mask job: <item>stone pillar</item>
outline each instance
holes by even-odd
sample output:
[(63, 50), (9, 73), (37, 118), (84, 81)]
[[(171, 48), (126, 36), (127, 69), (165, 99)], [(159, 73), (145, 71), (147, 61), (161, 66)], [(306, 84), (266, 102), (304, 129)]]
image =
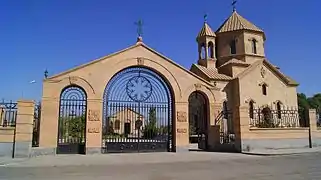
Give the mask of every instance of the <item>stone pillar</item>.
[(2, 107), (0, 107), (0, 126), (2, 126), (4, 117), (5, 115), (4, 108)]
[(246, 133), (250, 132), (249, 131), (249, 118), (248, 107), (244, 107), (238, 106), (233, 108), (232, 107), (234, 127), (235, 137), (236, 135), (235, 140), (236, 150), (238, 151), (242, 151), (244, 148), (247, 149), (247, 145), (243, 143), (243, 139), (246, 138)]
[(174, 143), (176, 147), (176, 152), (187, 152), (189, 149), (189, 131), (188, 112), (188, 102), (184, 103), (175, 103), (175, 108), (176, 110), (174, 116), (174, 128), (175, 132), (173, 132), (174, 138), (175, 136)]
[(88, 99), (87, 117), (86, 132), (86, 154), (97, 154), (101, 153), (102, 139), (102, 123), (103, 119), (101, 119), (102, 117), (102, 100)]
[(315, 147), (319, 145), (317, 144), (321, 144), (318, 141), (319, 137), (318, 139), (317, 133), (318, 134), (317, 130), (317, 126), (316, 111), (315, 109), (309, 109), (309, 117), (310, 133), (310, 147)]
[(29, 157), (30, 153), (31, 153), (32, 143), (33, 128), (34, 112), (34, 108), (35, 104), (34, 101), (26, 100), (19, 100), (17, 104), (17, 115), (16, 124), (15, 135), (14, 140), (15, 138), (14, 147), (14, 158), (20, 158)]
[(41, 111), (40, 129), (39, 140), (39, 148), (41, 148), (43, 152), (43, 154), (55, 154), (56, 152), (58, 133), (59, 108), (59, 98), (42, 98)]

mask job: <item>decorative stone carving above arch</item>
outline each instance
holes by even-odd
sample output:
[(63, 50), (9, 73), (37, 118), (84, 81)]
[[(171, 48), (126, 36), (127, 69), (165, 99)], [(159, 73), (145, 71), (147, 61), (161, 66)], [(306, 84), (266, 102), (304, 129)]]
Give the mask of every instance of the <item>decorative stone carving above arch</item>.
[(245, 103), (250, 103), (252, 101), (255, 105), (256, 103), (256, 101), (254, 99), (250, 98), (249, 98), (245, 100)]
[(277, 100), (272, 103), (275, 104), (280, 103), (280, 105), (283, 105), (283, 102), (279, 100)]
[(264, 86), (269, 87), (269, 85), (265, 82), (261, 82), (260, 81), (259, 86), (266, 85)]
[(219, 94), (215, 94), (218, 93), (219, 93), (219, 88), (211, 87), (212, 88), (207, 87), (204, 85), (200, 83), (196, 83), (196, 84), (191, 85), (185, 90), (183, 94), (184, 94), (183, 97), (182, 101), (187, 102), (190, 95), (192, 93), (195, 91), (199, 91), (204, 93), (207, 97), (209, 101), (209, 103), (213, 103), (218, 101), (217, 97), (220, 97)]
[[(94, 89), (90, 83), (86, 80), (78, 76), (69, 76), (59, 80), (51, 80), (49, 79), (44, 81), (49, 85), (46, 91), (43, 92), (47, 94), (44, 94), (43, 97), (54, 97), (59, 98), (62, 90), (66, 87), (72, 85), (76, 85), (81, 87), (85, 90), (88, 99), (95, 99), (96, 97), (96, 93)], [(50, 84), (54, 84), (54, 88), (51, 89)]]

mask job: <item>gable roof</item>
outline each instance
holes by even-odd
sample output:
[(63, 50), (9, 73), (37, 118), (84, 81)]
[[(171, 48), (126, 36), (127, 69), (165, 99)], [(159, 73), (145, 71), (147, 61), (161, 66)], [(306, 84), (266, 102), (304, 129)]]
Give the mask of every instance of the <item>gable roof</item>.
[(216, 33), (220, 33), (233, 31), (242, 30), (249, 30), (264, 33), (262, 29), (259, 28), (240, 15), (235, 11), (234, 11), (231, 16), (227, 19), (225, 21), (218, 29), (216, 32)]
[(78, 66), (70, 69), (66, 71), (60, 73), (49, 77), (46, 79), (44, 79), (44, 81), (49, 80), (51, 80), (58, 77), (72, 72), (85, 67), (99, 62), (122, 53), (140, 46), (147, 49), (148, 50), (166, 60), (175, 66), (189, 74), (208, 85), (213, 86), (213, 85), (209, 83), (209, 82), (193, 73), (182, 66), (178, 64), (172, 60), (153, 49), (148, 46), (142, 42), (139, 42), (134, 45), (124, 49), (111, 54), (97, 59), (84, 64)]
[(250, 64), (240, 60), (234, 58), (226, 62), (219, 67), (217, 68), (220, 68), (230, 64), (234, 65), (245, 66), (250, 66)]
[(211, 36), (209, 37), (214, 37), (216, 36), (214, 32), (209, 25), (205, 22), (202, 28), (198, 34), (197, 39), (199, 39), (200, 37)]
[(273, 72), (284, 81), (284, 83), (290, 86), (297, 86), (300, 84), (296, 82), (296, 81), (289, 77), (285, 75), (272, 64), (268, 61), (265, 58), (264, 60), (258, 61), (250, 65), (246, 70), (239, 74), (238, 74), (236, 78), (241, 78), (243, 77), (257, 67), (261, 64), (263, 64), (265, 65)]
[(224, 74), (222, 74), (218, 73), (217, 69), (211, 68), (207, 68), (203, 66), (196, 64), (192, 64), (191, 70), (197, 70), (207, 77), (208, 79), (213, 80), (217, 80), (228, 81), (233, 79), (233, 78)]

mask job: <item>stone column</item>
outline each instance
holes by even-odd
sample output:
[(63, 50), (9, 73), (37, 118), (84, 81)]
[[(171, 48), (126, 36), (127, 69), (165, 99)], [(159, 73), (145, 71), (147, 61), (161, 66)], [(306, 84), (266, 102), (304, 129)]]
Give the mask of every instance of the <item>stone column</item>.
[(5, 115), (4, 108), (2, 107), (0, 107), (0, 126), (2, 126), (4, 117)]
[(309, 117), (310, 133), (310, 147), (314, 147), (318, 146), (318, 144), (321, 144), (321, 142), (319, 143), (319, 139), (317, 135), (318, 135), (317, 127), (316, 110), (314, 109), (309, 109)]
[(176, 110), (174, 116), (174, 123), (176, 124), (173, 124), (175, 132), (173, 132), (175, 139), (173, 139), (176, 147), (176, 152), (187, 152), (189, 149), (189, 131), (188, 112), (188, 102), (182, 102), (180, 103), (175, 103), (175, 108)]
[(86, 154), (94, 154), (101, 153), (102, 139), (102, 112), (102, 100), (90, 99), (88, 99), (87, 117), (86, 132)]
[(29, 156), (31, 152), (32, 144), (33, 127), (34, 113), (34, 108), (35, 104), (34, 101), (26, 100), (19, 100), (17, 106), (17, 114), (15, 134), (14, 140), (15, 138), (14, 147), (14, 158), (20, 158), (29, 157)]
[(235, 136), (235, 143), (237, 150), (241, 152), (244, 148), (247, 149), (247, 146), (245, 142), (244, 138), (246, 138), (246, 133), (250, 132), (249, 131), (249, 117), (248, 108), (246, 107), (237, 106), (237, 107), (232, 108), (233, 115), (234, 128)]
[(216, 146), (220, 144), (220, 125), (215, 123), (217, 122), (216, 121), (220, 112), (222, 111), (222, 104), (220, 103), (211, 103), (209, 109), (210, 107), (209, 120), (210, 120), (208, 130), (208, 142), (207, 142), (209, 150), (215, 150)]
[(41, 148), (45, 154), (54, 154), (56, 153), (58, 130), (59, 110), (59, 98), (42, 98), (41, 111), (40, 131), (39, 138), (39, 148)]

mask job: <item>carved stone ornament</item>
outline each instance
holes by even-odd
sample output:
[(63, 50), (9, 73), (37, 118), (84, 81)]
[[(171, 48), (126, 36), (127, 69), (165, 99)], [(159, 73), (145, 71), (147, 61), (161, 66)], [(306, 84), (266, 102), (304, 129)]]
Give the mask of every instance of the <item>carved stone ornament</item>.
[(180, 122), (187, 122), (187, 113), (182, 111), (178, 111), (177, 114), (177, 121)]
[(261, 74), (262, 78), (264, 78), (266, 74), (266, 71), (264, 67), (261, 67)]
[(202, 89), (201, 88), (202, 85), (201, 84), (194, 84), (196, 90)]
[(88, 128), (88, 133), (100, 133), (99, 128)]
[(183, 128), (178, 128), (177, 131), (177, 133), (182, 134), (186, 134), (187, 133), (187, 129)]
[(88, 121), (100, 121), (99, 116), (99, 112), (96, 110), (89, 110), (88, 119)]
[(144, 65), (144, 59), (142, 58), (137, 58), (137, 65)]
[(69, 80), (70, 84), (73, 84), (78, 80), (77, 77), (69, 77)]

